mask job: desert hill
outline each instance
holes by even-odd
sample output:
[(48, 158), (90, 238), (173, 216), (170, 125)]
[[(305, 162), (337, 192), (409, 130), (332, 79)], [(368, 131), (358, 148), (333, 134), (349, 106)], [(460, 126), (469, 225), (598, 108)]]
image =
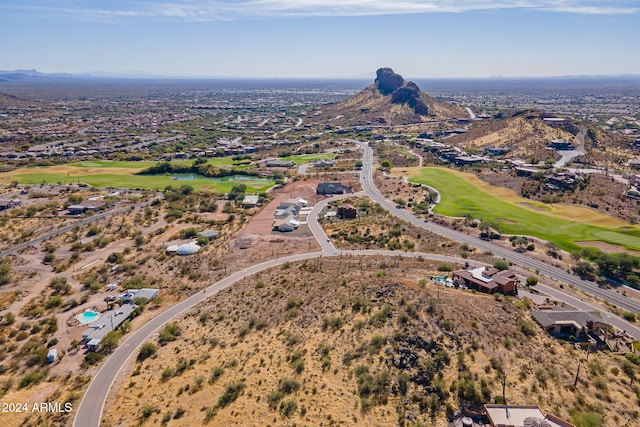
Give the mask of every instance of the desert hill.
[(572, 411), (595, 412), (617, 416), (617, 426), (634, 415), (640, 392), (629, 375), (637, 376), (637, 369), (621, 356), (593, 353), (583, 368), (577, 388), (572, 387), (577, 365), (586, 353), (548, 338), (532, 321), (524, 303), (450, 288), (439, 293), (424, 278), (437, 273), (436, 263), (417, 259), (347, 257), (286, 264), (245, 280), (216, 295), (167, 326), (152, 341), (158, 352), (148, 351), (131, 373), (116, 384), (117, 396), (107, 408), (103, 425), (160, 425), (183, 426), (199, 425), (250, 426), (280, 425), (447, 426), (446, 417), (455, 411), (460, 400), (470, 405), (501, 399), (504, 379), (507, 401), (512, 404), (536, 404), (559, 416), (569, 420)]
[(334, 124), (377, 124), (398, 125), (459, 118), (468, 118), (468, 114), (463, 108), (437, 100), (421, 91), (416, 84), (410, 81), (405, 81), (403, 77), (389, 68), (381, 68), (377, 70), (375, 82), (360, 92), (344, 101), (323, 108), (324, 117), (331, 119)]
[(0, 108), (4, 108), (23, 107), (34, 103), (34, 102), (8, 94), (0, 92)]
[(554, 156), (545, 148), (551, 140), (562, 139), (571, 142), (576, 146), (580, 143), (578, 126), (569, 121), (561, 122), (547, 122), (542, 119), (548, 115), (537, 111), (520, 111), (507, 118), (487, 121), (474, 122), (467, 132), (453, 137), (447, 140), (448, 144), (460, 146), (466, 149), (475, 149), (480, 151), (488, 147), (510, 147), (514, 150), (508, 155), (513, 156), (519, 156), (523, 158), (534, 157), (540, 160)]

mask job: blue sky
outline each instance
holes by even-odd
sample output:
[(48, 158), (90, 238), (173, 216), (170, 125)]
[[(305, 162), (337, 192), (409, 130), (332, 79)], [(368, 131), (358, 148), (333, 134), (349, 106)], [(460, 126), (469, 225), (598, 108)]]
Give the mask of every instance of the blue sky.
[(0, 69), (36, 69), (43, 72), (80, 72), (142, 73), (171, 76), (282, 77), (369, 77), (380, 67), (388, 66), (407, 77), (464, 77), (640, 74), (640, 0), (253, 0), (243, 1), (221, 0), (1, 0), (0, 5)]

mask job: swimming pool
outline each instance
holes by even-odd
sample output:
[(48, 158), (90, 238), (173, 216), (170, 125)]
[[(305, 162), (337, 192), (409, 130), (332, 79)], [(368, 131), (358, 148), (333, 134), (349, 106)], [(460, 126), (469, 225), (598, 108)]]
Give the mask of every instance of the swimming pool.
[(100, 317), (99, 313), (92, 311), (88, 310), (77, 316), (78, 319), (80, 323), (85, 324), (90, 323), (96, 320)]

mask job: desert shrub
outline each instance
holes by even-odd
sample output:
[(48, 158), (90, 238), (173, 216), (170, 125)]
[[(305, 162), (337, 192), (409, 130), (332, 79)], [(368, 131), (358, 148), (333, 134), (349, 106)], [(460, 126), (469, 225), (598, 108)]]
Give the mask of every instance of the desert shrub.
[(601, 427), (603, 424), (601, 415), (597, 413), (593, 412), (584, 412), (574, 411), (571, 416), (570, 422), (574, 424), (577, 427)]
[(292, 379), (286, 378), (281, 378), (278, 385), (278, 391), (282, 392), (285, 396), (286, 395), (293, 393), (297, 391), (301, 388), (301, 384), (297, 381)]
[(59, 277), (59, 276), (51, 279), (49, 286), (51, 288), (55, 291), (56, 294), (61, 295), (67, 295), (72, 292), (72, 288), (65, 277)]
[(268, 405), (272, 410), (276, 409), (278, 404), (282, 399), (285, 396), (282, 392), (278, 390), (273, 390), (269, 395), (267, 399)]
[(344, 319), (341, 318), (343, 317), (337, 316), (326, 316), (323, 318), (322, 329), (324, 331), (328, 330), (326, 329), (331, 329), (332, 331), (336, 331), (340, 329), (341, 329), (344, 324)]
[(164, 345), (169, 342), (175, 341), (181, 332), (179, 326), (174, 322), (169, 324), (165, 325), (159, 336), (158, 341), (160, 345)]
[(142, 407), (140, 418), (143, 420), (145, 420), (152, 416), (154, 413), (159, 412), (158, 408), (153, 405), (154, 404), (147, 403)]
[(146, 343), (141, 346), (139, 353), (137, 357), (137, 361), (140, 362), (144, 361), (144, 360), (155, 355), (157, 351), (157, 347), (152, 343)]
[(225, 390), (218, 400), (218, 407), (223, 408), (234, 402), (238, 398), (245, 387), (245, 383), (238, 381), (227, 384)]
[(102, 350), (108, 353), (112, 351), (112, 350), (116, 348), (122, 336), (122, 330), (115, 330), (107, 333), (102, 339), (100, 345)]
[(385, 336), (379, 334), (375, 334), (371, 339), (369, 345), (369, 351), (373, 354), (379, 352), (382, 348), (386, 344), (387, 340)]
[(171, 368), (172, 367), (168, 367), (164, 369), (161, 374), (161, 381), (166, 381), (173, 377), (175, 374), (175, 369)]
[(84, 359), (85, 362), (90, 365), (94, 365), (98, 363), (103, 359), (105, 355), (101, 353), (94, 352), (90, 352), (88, 353), (87, 353)]
[(508, 270), (509, 268), (509, 264), (505, 261), (501, 260), (497, 260), (493, 262), (493, 267), (499, 270)]
[(441, 272), (450, 272), (454, 270), (454, 266), (450, 263), (446, 262), (441, 262), (437, 264), (437, 270)]
[(210, 385), (211, 384), (217, 381), (224, 373), (224, 368), (221, 366), (217, 366), (212, 369), (209, 380)]
[(32, 386), (41, 382), (45, 377), (44, 373), (38, 372), (31, 372), (24, 375), (20, 380), (18, 384), (18, 388), (26, 388)]
[(536, 329), (534, 325), (533, 324), (522, 319), (519, 319), (517, 323), (518, 327), (518, 328), (524, 335), (528, 337), (532, 337), (536, 335)]
[(288, 418), (289, 417), (294, 414), (297, 409), (297, 404), (295, 400), (291, 399), (287, 399), (280, 404), (280, 411), (283, 416)]

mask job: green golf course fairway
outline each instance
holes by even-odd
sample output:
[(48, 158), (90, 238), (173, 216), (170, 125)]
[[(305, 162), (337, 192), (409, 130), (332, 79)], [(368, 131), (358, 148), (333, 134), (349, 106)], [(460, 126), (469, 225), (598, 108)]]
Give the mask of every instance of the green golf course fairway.
[(293, 161), (297, 164), (311, 162), (319, 160), (328, 160), (336, 158), (336, 154), (332, 153), (319, 153), (317, 154), (312, 154), (296, 155), (284, 157), (279, 158), (279, 160), (288, 161)]
[[(39, 185), (44, 183), (49, 184), (63, 184), (82, 183), (101, 188), (112, 187), (117, 188), (162, 190), (169, 185), (176, 187), (182, 185), (190, 185), (197, 191), (209, 191), (223, 193), (228, 193), (235, 184), (240, 183), (247, 185), (247, 193), (260, 193), (275, 185), (275, 181), (271, 180), (248, 179), (240, 181), (236, 181), (223, 178), (215, 179), (174, 180), (168, 175), (135, 175), (135, 173), (157, 164), (157, 162), (111, 161), (87, 161), (64, 165), (23, 168), (0, 174), (0, 182), (5, 183), (17, 182), (21, 184)], [(231, 165), (233, 161), (229, 158), (218, 158), (207, 161), (218, 166)], [(190, 165), (193, 161), (177, 161), (181, 164)], [(234, 166), (238, 169), (243, 167)]]
[[(141, 170), (154, 166), (160, 162), (156, 161), (121, 161), (99, 160), (91, 160), (68, 164), (70, 166), (80, 168), (121, 168)], [(233, 160), (229, 157), (221, 157), (219, 158), (211, 158), (207, 159), (207, 164), (211, 164), (217, 166), (233, 166)], [(189, 165), (193, 164), (194, 160), (173, 160), (169, 163), (180, 165)]]
[(554, 242), (563, 249), (571, 251), (583, 248), (575, 242), (599, 241), (619, 246), (621, 252), (626, 250), (640, 251), (640, 231), (638, 227), (588, 208), (571, 205), (556, 204), (548, 205), (520, 197), (511, 190), (492, 186), (482, 181), (474, 175), (450, 170), (445, 168), (405, 168), (393, 171), (408, 175), (408, 181), (427, 185), (439, 191), (441, 198), (440, 203), (434, 208), (434, 212), (453, 217), (462, 217), (469, 213), (476, 219), (500, 223), (500, 231), (506, 234), (527, 235)]

